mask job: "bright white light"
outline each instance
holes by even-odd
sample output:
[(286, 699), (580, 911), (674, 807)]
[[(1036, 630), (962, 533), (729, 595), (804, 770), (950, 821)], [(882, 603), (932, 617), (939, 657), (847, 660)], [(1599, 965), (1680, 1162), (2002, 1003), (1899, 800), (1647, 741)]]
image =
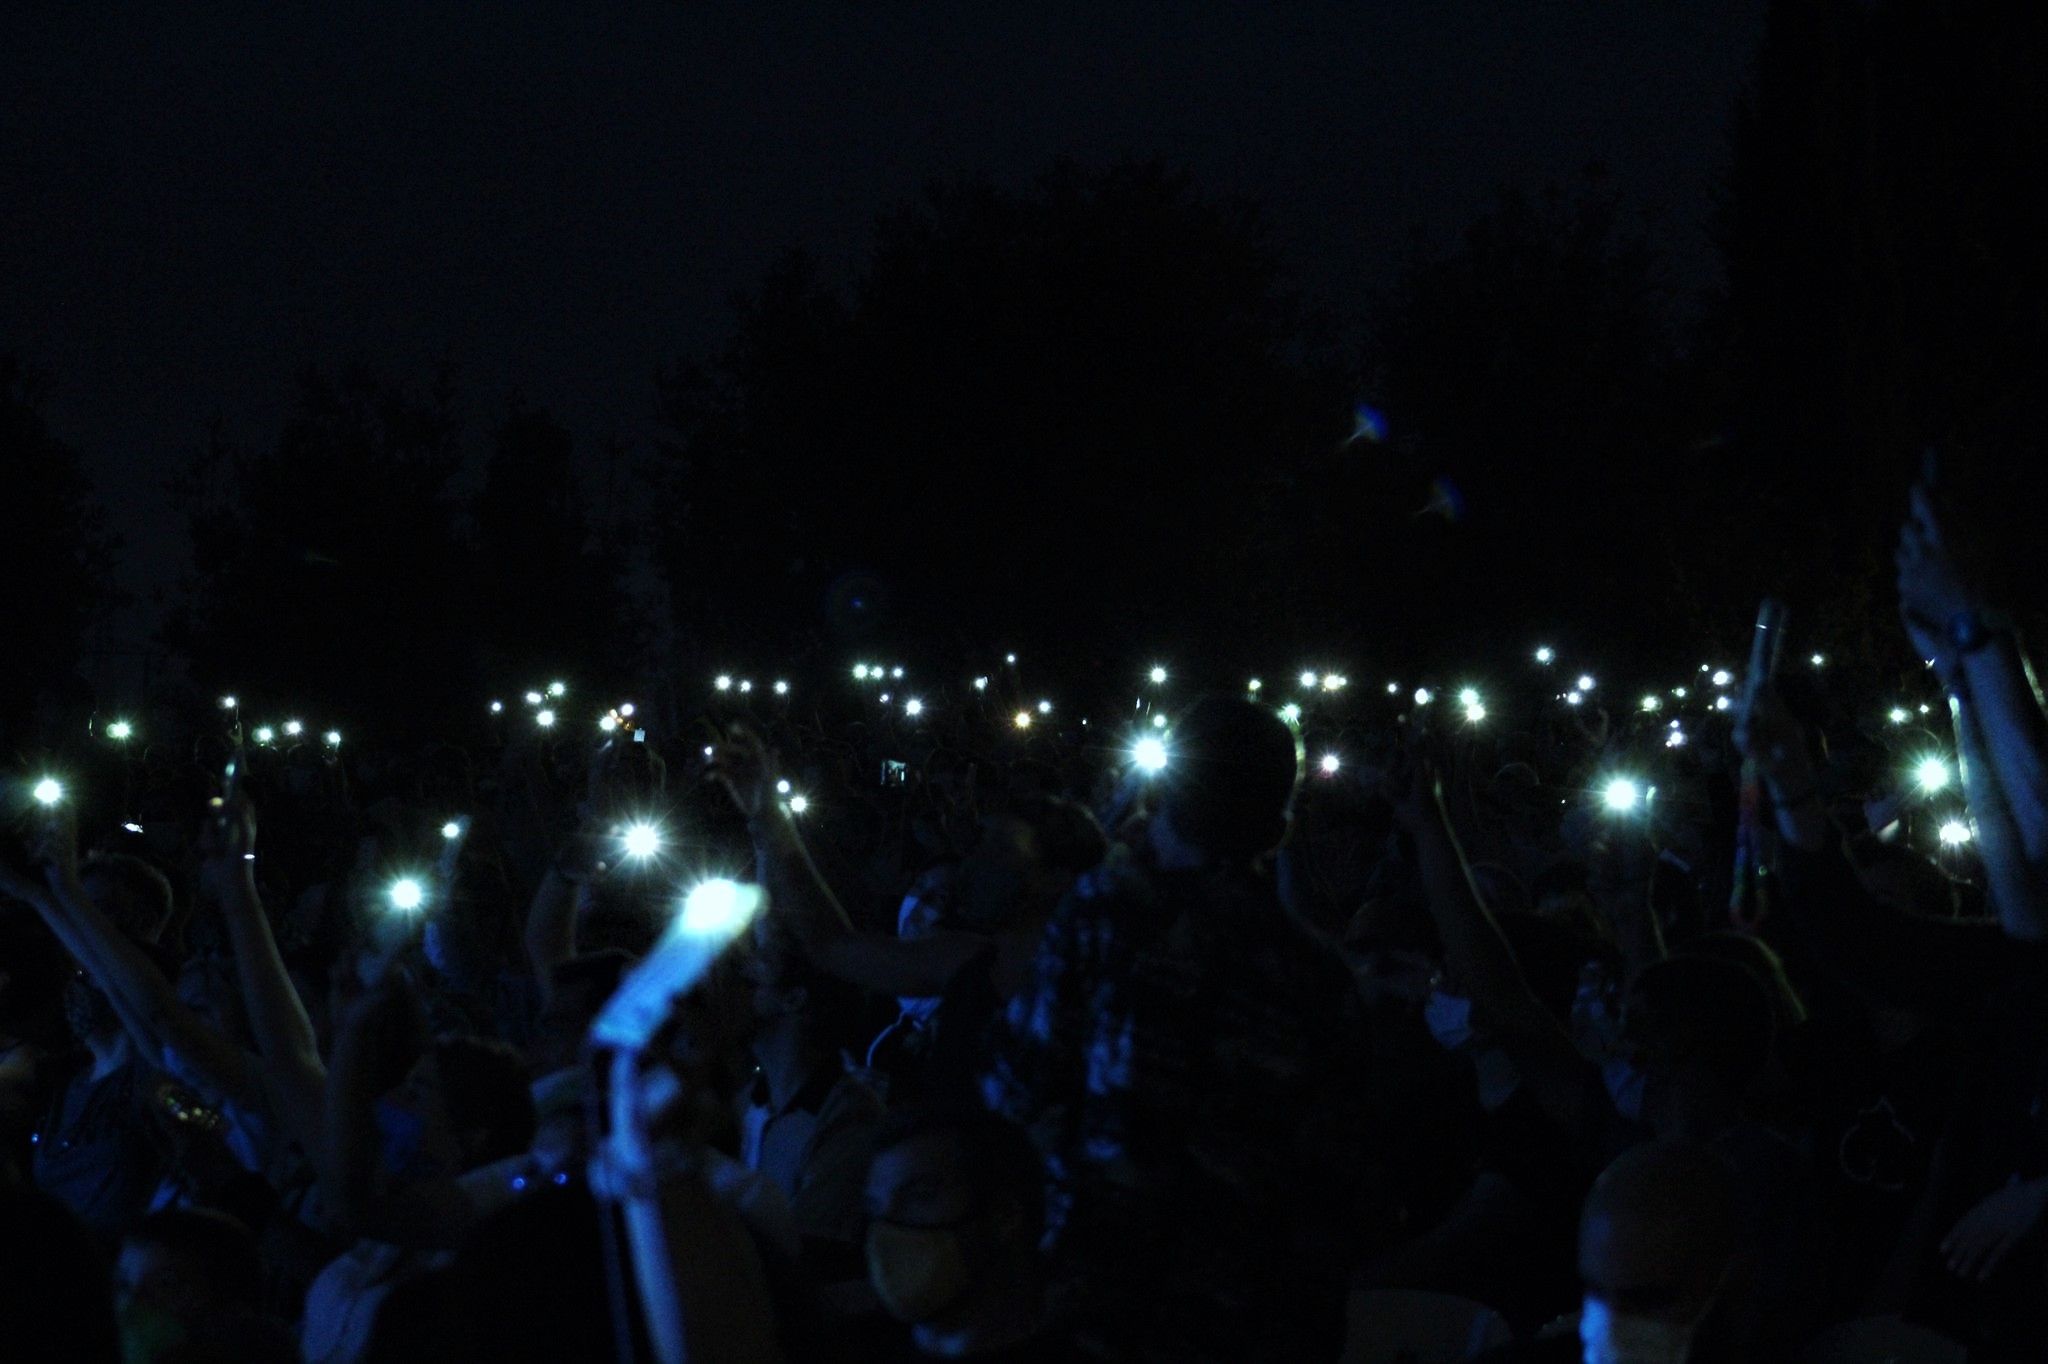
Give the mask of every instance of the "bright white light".
[(788, 795), (792, 789), (791, 783), (786, 779), (779, 779), (776, 783), (777, 794)]
[(544, 698), (540, 692), (536, 691), (528, 691), (524, 696), (525, 703), (531, 706), (538, 706), (543, 703)]
[(985, 676), (979, 676), (974, 679), (974, 689), (978, 691), (986, 691), (989, 683), (989, 678)]
[(1923, 703), (1918, 706), (1918, 712), (1922, 715), (1926, 715), (1930, 713), (1930, 705)]
[(884, 692), (879, 695), (878, 700), (881, 704), (888, 704), (891, 699), (891, 693)]
[(1041, 700), (1038, 704), (1037, 709), (1040, 715), (1049, 715), (1053, 708), (1052, 703), (1048, 700)]
[(232, 695), (225, 695), (220, 698), (220, 708), (227, 710), (231, 710), (236, 708), (238, 704), (238, 700), (236, 696)]
[(714, 757), (714, 747), (708, 745), (703, 748), (703, 756), (707, 759)]
[(1330, 692), (1335, 692), (1341, 690), (1348, 685), (1348, 679), (1340, 674), (1326, 674), (1322, 680), (1323, 690)]
[(1713, 672), (1710, 680), (1715, 687), (1720, 688), (1729, 686), (1733, 680), (1733, 676), (1729, 671), (1722, 669)]
[(1924, 792), (1931, 794), (1945, 789), (1950, 783), (1951, 775), (1948, 763), (1940, 757), (1931, 755), (1919, 760), (1914, 769), (1915, 780)]
[(608, 733), (617, 730), (619, 722), (616, 716), (608, 714), (599, 720), (598, 725), (601, 730)]
[(1157, 773), (1167, 766), (1169, 758), (1167, 747), (1162, 739), (1148, 736), (1137, 741), (1133, 748), (1133, 761), (1139, 769), (1147, 773)]
[(1338, 755), (1334, 753), (1327, 753), (1321, 759), (1319, 763), (1320, 770), (1326, 775), (1333, 775), (1339, 771), (1341, 766), (1341, 761)]
[(1250, 693), (1256, 694), (1262, 690), (1263, 683), (1260, 679), (1255, 677), (1248, 680), (1247, 688)]
[(556, 715), (552, 709), (541, 709), (536, 716), (536, 723), (543, 728), (551, 728), (556, 722)]
[(897, 666), (892, 669), (890, 674), (892, 678), (901, 680), (904, 677), (905, 671), (903, 667)]
[(1685, 746), (1688, 739), (1682, 730), (1673, 729), (1669, 733), (1665, 742), (1668, 748), (1679, 748)]
[(617, 709), (619, 715), (623, 717), (632, 717), (636, 712), (636, 708), (634, 703), (629, 701), (621, 703)]
[(1304, 671), (1299, 678), (1300, 686), (1305, 689), (1313, 689), (1318, 685), (1319, 679), (1318, 674), (1312, 671)]
[(1610, 781), (1605, 787), (1602, 794), (1603, 802), (1610, 811), (1627, 812), (1635, 809), (1641, 799), (1641, 792), (1636, 782), (1626, 778), (1617, 778)]
[(567, 687), (565, 682), (558, 680), (550, 683), (548, 693), (551, 697), (560, 698), (566, 695)]
[(714, 680), (715, 689), (722, 692), (730, 690), (733, 685), (733, 679), (728, 675), (720, 674)]
[(136, 823), (129, 822), (122, 825), (124, 830), (135, 834), (140, 834), (144, 833), (143, 826)]
[(806, 797), (800, 794), (796, 794), (791, 796), (788, 802), (789, 809), (794, 813), (799, 815), (805, 813), (809, 807), (809, 803)]
[(1567, 705), (1576, 707), (1582, 703), (1583, 697), (1579, 691), (1574, 690), (1564, 694), (1562, 698)]
[(1820, 653), (1816, 653), (1810, 656), (1810, 662), (1811, 666), (1817, 669), (1825, 666), (1825, 656)]
[(1165, 729), (1167, 722), (1165, 715), (1154, 715), (1151, 722), (1154, 728), (1161, 729)]
[(1940, 826), (1938, 833), (1940, 843), (1946, 847), (1959, 847), (1972, 841), (1972, 832), (1967, 823), (1959, 819), (1951, 819)]
[(1730, 698), (1726, 696), (1716, 697), (1714, 708), (1717, 712), (1725, 712), (1732, 709), (1732, 702)]
[(787, 695), (790, 689), (789, 684), (786, 680), (776, 680), (773, 685), (773, 690), (776, 695)]
[(1282, 706), (1279, 712), (1282, 718), (1290, 724), (1298, 723), (1302, 714), (1301, 706), (1290, 702)]
[(1894, 707), (1888, 713), (1887, 718), (1892, 725), (1902, 725), (1907, 723), (1910, 717), (1910, 713), (1902, 707)]
[(441, 834), (444, 840), (452, 841), (462, 836), (463, 828), (459, 821), (450, 820), (441, 827)]
[(1418, 706), (1425, 706), (1431, 704), (1434, 698), (1433, 694), (1428, 688), (1418, 688), (1413, 695), (1414, 703)]
[(133, 736), (133, 726), (126, 720), (115, 720), (106, 727), (106, 733), (109, 738), (118, 741), (125, 741)]
[(1688, 692), (1687, 688), (1681, 686), (1672, 689), (1672, 696), (1677, 699), (1683, 700), (1688, 696)]
[(750, 680), (742, 680), (738, 686), (738, 690), (743, 694), (751, 692), (753, 685)]
[(45, 806), (54, 806), (62, 800), (64, 793), (64, 788), (61, 782), (53, 778), (45, 777), (37, 782), (32, 790), (32, 795), (37, 802)]
[(1470, 707), (1481, 704), (1481, 698), (1477, 690), (1469, 687), (1460, 691), (1458, 697), (1459, 704), (1464, 707)]
[(1006, 663), (1014, 666), (1017, 662), (1017, 657), (1014, 653), (1006, 654)]
[(1478, 724), (1487, 718), (1487, 710), (1483, 704), (1476, 702), (1464, 707), (1464, 717), (1468, 723)]
[(1020, 730), (1025, 730), (1031, 727), (1032, 721), (1032, 714), (1027, 710), (1019, 710), (1013, 718), (1013, 725)]
[(489, 703), (489, 711), (493, 714), (501, 714), (504, 709), (504, 705), (502, 701), (494, 700)]
[(1547, 646), (1539, 646), (1534, 652), (1534, 659), (1540, 665), (1549, 665), (1555, 660), (1555, 654), (1553, 649)]
[(1150, 681), (1155, 685), (1162, 684), (1167, 680), (1168, 672), (1164, 667), (1155, 665), (1149, 672)]
[(855, 664), (853, 670), (853, 674), (856, 680), (864, 680), (868, 677), (869, 671), (868, 667), (864, 664)]
[(1387, 685), (1386, 690), (1389, 695), (1397, 695), (1400, 690), (1400, 684), (1396, 681), (1390, 681)]
[(259, 726), (254, 732), (255, 741), (260, 745), (271, 743), (275, 737), (275, 730), (269, 726)]
[(760, 910), (764, 897), (759, 888), (723, 878), (713, 878), (700, 883), (686, 894), (678, 921), (681, 931), (695, 935), (728, 937), (738, 932)]
[(296, 719), (285, 722), (284, 731), (288, 736), (297, 737), (303, 732), (303, 724)]
[(425, 898), (424, 889), (419, 881), (410, 877), (403, 877), (393, 882), (388, 891), (389, 903), (393, 909), (408, 913), (416, 911), (423, 905)]
[(1595, 689), (1597, 681), (1590, 675), (1581, 675), (1576, 681), (1576, 689), (1582, 693), (1589, 692)]
[(658, 827), (649, 822), (637, 822), (626, 827), (622, 836), (623, 850), (628, 857), (638, 860), (650, 858), (660, 851), (663, 841), (662, 834)]
[(1641, 708), (1644, 712), (1653, 713), (1660, 710), (1662, 703), (1661, 698), (1653, 694), (1642, 697)]
[(911, 698), (905, 702), (904, 709), (907, 716), (916, 717), (923, 713), (924, 706), (921, 700), (917, 698)]

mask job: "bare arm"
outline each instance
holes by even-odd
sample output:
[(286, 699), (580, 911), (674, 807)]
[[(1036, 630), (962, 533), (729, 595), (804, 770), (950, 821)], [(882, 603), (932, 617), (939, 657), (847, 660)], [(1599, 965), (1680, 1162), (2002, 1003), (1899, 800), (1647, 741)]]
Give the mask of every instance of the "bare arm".
[(1547, 1010), (1530, 987), (1504, 936), (1472, 883), (1466, 861), (1447, 820), (1439, 785), (1425, 767), (1396, 805), (1397, 817), (1413, 838), (1431, 915), (1445, 947), (1448, 964), (1470, 996), (1482, 1025), (1512, 1059), (1548, 1115), (1568, 1130), (1579, 1131), (1588, 1119), (1588, 1069), (1564, 1027)]

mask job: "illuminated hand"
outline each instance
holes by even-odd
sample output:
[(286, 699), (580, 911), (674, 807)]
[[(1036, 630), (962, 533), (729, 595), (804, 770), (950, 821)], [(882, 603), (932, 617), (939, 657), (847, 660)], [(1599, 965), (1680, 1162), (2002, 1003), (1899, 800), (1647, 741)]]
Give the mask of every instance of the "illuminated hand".
[(1963, 1216), (1942, 1243), (1941, 1250), (1950, 1271), (1961, 1278), (1981, 1282), (1989, 1278), (2015, 1245), (2038, 1226), (2048, 1208), (2048, 1178), (2012, 1183), (1992, 1193)]
[(738, 809), (751, 823), (764, 817), (772, 807), (775, 794), (771, 755), (761, 740), (750, 729), (736, 724), (729, 729), (722, 741), (714, 745), (709, 773), (723, 787)]

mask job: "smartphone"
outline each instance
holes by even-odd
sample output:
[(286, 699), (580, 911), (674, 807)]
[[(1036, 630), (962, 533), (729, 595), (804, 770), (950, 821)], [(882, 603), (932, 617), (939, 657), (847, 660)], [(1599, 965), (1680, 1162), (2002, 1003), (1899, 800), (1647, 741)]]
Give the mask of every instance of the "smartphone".
[(757, 887), (733, 885), (729, 888), (733, 904), (727, 912), (699, 915), (686, 905), (651, 953), (631, 970), (599, 1012), (590, 1029), (589, 1040), (595, 1046), (627, 1050), (644, 1050), (669, 1016), (676, 1000), (703, 980), (726, 948), (745, 930), (765, 898)]
[(904, 761), (886, 760), (881, 765), (880, 784), (885, 787), (902, 787), (907, 785), (908, 777), (907, 765)]

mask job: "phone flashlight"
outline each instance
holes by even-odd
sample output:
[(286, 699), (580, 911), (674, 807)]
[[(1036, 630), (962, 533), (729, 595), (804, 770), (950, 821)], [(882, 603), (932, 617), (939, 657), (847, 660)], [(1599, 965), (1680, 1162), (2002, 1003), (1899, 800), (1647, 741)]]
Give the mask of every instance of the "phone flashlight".
[(133, 736), (133, 728), (129, 721), (123, 720), (115, 720), (106, 727), (106, 734), (108, 738), (117, 741), (126, 741)]
[(1162, 738), (1148, 736), (1138, 740), (1133, 746), (1132, 753), (1133, 760), (1138, 769), (1147, 774), (1156, 774), (1167, 767), (1169, 759), (1169, 751)]
[(809, 803), (806, 797), (800, 794), (792, 794), (787, 803), (789, 808), (792, 813), (800, 815), (806, 812), (809, 807)]
[(1939, 756), (1929, 755), (1918, 761), (1914, 768), (1914, 777), (1923, 792), (1930, 794), (1938, 793), (1949, 785), (1952, 776), (1947, 762)]
[(1644, 797), (1641, 789), (1635, 781), (1626, 777), (1611, 779), (1602, 790), (1602, 800), (1606, 809), (1615, 813), (1628, 813), (1637, 809), (1643, 801)]
[(390, 884), (387, 893), (387, 899), (392, 909), (402, 913), (414, 913), (423, 906), (426, 897), (424, 887), (418, 879), (409, 876), (399, 878)]
[(1157, 685), (1162, 684), (1167, 680), (1168, 674), (1167, 669), (1162, 666), (1155, 666), (1150, 669), (1149, 678), (1152, 684)]
[(33, 798), (40, 804), (46, 807), (52, 807), (61, 802), (64, 796), (64, 788), (61, 782), (52, 777), (44, 777), (37, 782), (32, 789)]
[(645, 860), (654, 856), (660, 851), (664, 841), (660, 828), (648, 821), (638, 821), (625, 827), (621, 833), (621, 844), (624, 855), (635, 860)]
[(1959, 847), (1972, 841), (1972, 831), (1967, 823), (1959, 819), (1950, 819), (1941, 825), (1938, 832), (1939, 841), (1943, 847)]

